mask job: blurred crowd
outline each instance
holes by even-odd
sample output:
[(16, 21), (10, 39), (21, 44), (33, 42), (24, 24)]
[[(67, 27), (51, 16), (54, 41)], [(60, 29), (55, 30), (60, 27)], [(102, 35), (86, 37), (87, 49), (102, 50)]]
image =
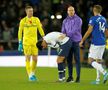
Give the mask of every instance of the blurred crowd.
[[(82, 34), (83, 36), (85, 32), (86, 31), (89, 18), (92, 16), (92, 7), (94, 4), (98, 4), (102, 5), (103, 9), (102, 15), (106, 17), (108, 21), (108, 6), (107, 2), (104, 6), (104, 4), (106, 0), (2, 0), (2, 1), (0, 0), (0, 51), (7, 50), (17, 50), (17, 38), (19, 23), (20, 19), (24, 17), (25, 15), (25, 6), (28, 5), (32, 5), (34, 9), (34, 16), (38, 17), (41, 21), (45, 34), (46, 34), (53, 31), (61, 31), (61, 27), (63, 19), (67, 16), (67, 8), (69, 5), (73, 5), (75, 8), (76, 13), (81, 17), (83, 21)], [(86, 45), (85, 47), (88, 47), (89, 45), (89, 41), (91, 40), (87, 40)], [(60, 18), (57, 18), (57, 16), (60, 16)], [(85, 49), (85, 53), (87, 50)], [(86, 56), (85, 57), (86, 59)]]
[[(24, 17), (26, 15), (25, 12), (25, 7), (26, 5), (30, 5), (33, 6), (34, 10), (34, 16), (38, 17), (40, 20), (42, 24), (45, 34), (46, 34), (53, 31), (61, 31), (61, 27), (63, 19), (67, 16), (67, 7), (70, 5), (74, 6), (75, 8), (76, 13), (81, 17), (83, 21), (82, 34), (83, 36), (85, 32), (86, 32), (88, 24), (89, 19), (92, 15), (92, 8), (94, 4), (100, 4), (103, 8), (103, 10), (102, 15), (106, 17), (106, 18), (108, 22), (108, 4), (107, 0), (0, 0), (0, 52), (1, 52), (9, 50), (17, 50), (18, 46), (18, 30), (20, 19)], [(90, 38), (86, 40), (85, 45), (83, 51), (83, 62), (86, 63), (87, 63), (88, 55), (88, 51), (90, 40)], [(107, 60), (108, 54), (108, 48), (107, 49), (106, 47), (104, 58), (106, 58)], [(108, 38), (107, 40), (107, 47), (108, 47)]]

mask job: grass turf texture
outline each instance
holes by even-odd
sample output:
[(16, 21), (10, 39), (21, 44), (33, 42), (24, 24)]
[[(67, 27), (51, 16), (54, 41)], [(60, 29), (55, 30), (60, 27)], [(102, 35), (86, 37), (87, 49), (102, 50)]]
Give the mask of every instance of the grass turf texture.
[[(37, 70), (37, 76), (39, 80), (38, 82), (29, 82), (28, 80), (28, 76), (27, 78), (26, 72), (24, 67), (10, 67), (12, 68), (8, 67), (0, 67), (0, 90), (107, 90), (108, 88), (108, 81), (105, 85), (101, 83), (100, 85), (94, 85), (90, 84), (91, 81), (95, 79), (96, 73), (95, 69), (87, 68), (82, 68), (81, 73), (81, 82), (79, 83), (65, 83), (67, 82), (60, 83), (54, 82), (58, 79), (57, 77), (58, 75), (57, 68), (49, 68), (41, 67), (43, 68), (38, 67)], [(75, 75), (76, 77), (75, 71), (75, 67), (74, 70), (74, 78), (76, 78)]]

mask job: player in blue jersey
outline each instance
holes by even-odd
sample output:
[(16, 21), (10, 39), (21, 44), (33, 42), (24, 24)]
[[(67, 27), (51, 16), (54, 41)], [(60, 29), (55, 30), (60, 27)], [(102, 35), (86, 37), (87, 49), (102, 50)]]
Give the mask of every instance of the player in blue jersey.
[(81, 41), (79, 45), (80, 45), (80, 47), (84, 46), (82, 45), (83, 43), (90, 34), (92, 34), (92, 37), (91, 46), (90, 46), (88, 58), (89, 58), (89, 62), (97, 71), (97, 77), (95, 82), (93, 83), (95, 84), (99, 84), (100, 78), (100, 74), (101, 72), (104, 76), (103, 83), (107, 83), (106, 82), (108, 79), (108, 72), (103, 68), (101, 63), (98, 63), (102, 61), (102, 57), (105, 49), (105, 34), (104, 34), (107, 30), (108, 28), (107, 23), (105, 18), (100, 14), (102, 10), (102, 7), (99, 5), (95, 5), (93, 8), (93, 10), (94, 16), (90, 18), (89, 25), (88, 29)]

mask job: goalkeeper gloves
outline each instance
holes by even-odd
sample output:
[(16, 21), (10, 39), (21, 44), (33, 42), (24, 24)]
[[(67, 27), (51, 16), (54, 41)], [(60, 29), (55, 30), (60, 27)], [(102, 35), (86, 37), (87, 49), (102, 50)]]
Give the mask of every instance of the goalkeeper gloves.
[(22, 41), (19, 41), (18, 51), (21, 52), (23, 52), (23, 48)]

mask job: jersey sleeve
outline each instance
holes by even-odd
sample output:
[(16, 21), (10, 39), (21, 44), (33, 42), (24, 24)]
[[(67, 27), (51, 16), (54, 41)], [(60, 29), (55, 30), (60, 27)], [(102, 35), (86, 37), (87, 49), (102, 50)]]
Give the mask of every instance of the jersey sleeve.
[(93, 17), (91, 17), (89, 21), (89, 25), (94, 26), (95, 25), (95, 21)]
[(65, 34), (66, 34), (65, 23), (65, 19), (62, 24), (62, 28), (61, 32)]
[(42, 38), (47, 42), (48, 46), (49, 47), (54, 48), (58, 48), (59, 46), (59, 44), (51, 38), (53, 38), (53, 36), (49, 34), (47, 34), (47, 35)]
[(42, 24), (41, 24), (39, 19), (37, 18), (36, 17), (37, 21), (37, 27), (41, 36), (43, 37), (45, 35), (44, 32), (43, 27), (42, 29)]
[(18, 36), (18, 40), (21, 41), (22, 39), (22, 34), (24, 26), (23, 20), (21, 20), (19, 25)]
[(59, 44), (55, 42), (50, 41), (52, 42), (48, 43), (48, 47), (55, 48), (59, 48)]

